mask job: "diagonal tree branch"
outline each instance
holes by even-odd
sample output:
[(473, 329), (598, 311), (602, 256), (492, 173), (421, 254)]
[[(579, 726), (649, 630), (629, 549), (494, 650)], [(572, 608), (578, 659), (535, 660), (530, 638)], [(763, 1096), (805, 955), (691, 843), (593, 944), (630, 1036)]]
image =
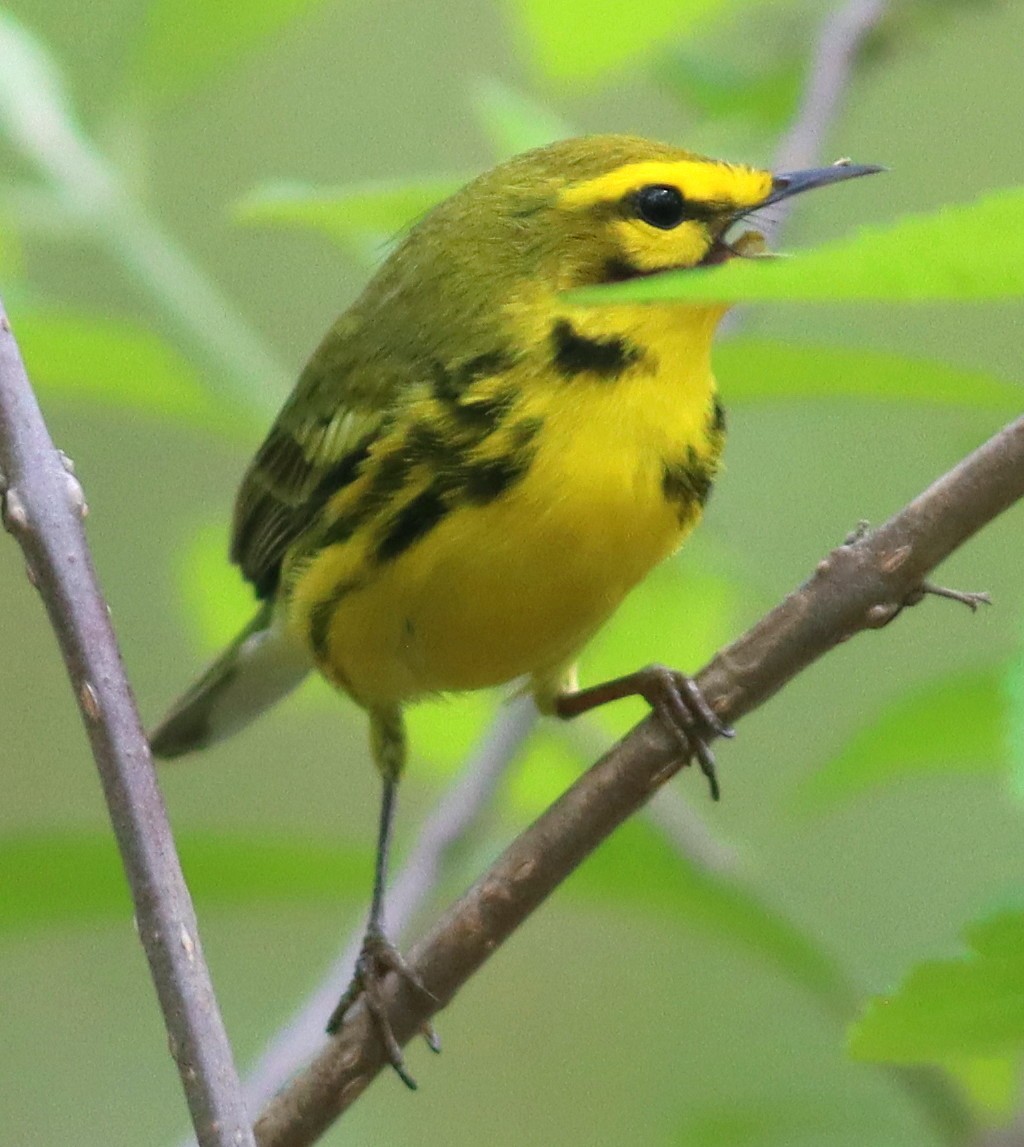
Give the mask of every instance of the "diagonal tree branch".
[(179, 865), (149, 749), (124, 671), (105, 601), (97, 583), (81, 522), (86, 510), (81, 488), (49, 437), (4, 310), (0, 302), (0, 474), (4, 525), (23, 548), (30, 578), (42, 595), (84, 720), (132, 892), (139, 935), (146, 952), (199, 1143), (204, 1147), (245, 1147), (254, 1143), (234, 1064), (202, 952), (192, 904)]
[[(810, 578), (738, 640), (717, 655), (698, 677), (700, 688), (723, 720), (731, 723), (762, 704), (805, 667), (857, 633), (889, 624), (905, 606), (918, 600), (925, 575), (985, 525), (1024, 496), (1024, 416), (1007, 426), (882, 526), (835, 549), (820, 562)], [(410, 954), (411, 965), (436, 999), (431, 1000), (390, 976), (385, 994), (390, 1023), (399, 1042), (407, 1042), (430, 1016), (448, 1004), (464, 983), (551, 892), (624, 820), (648, 801), (681, 766), (674, 737), (650, 716), (582, 776), (561, 798), (516, 839), (485, 875), (452, 907)], [(259, 1147), (300, 1147), (312, 1143), (361, 1093), (385, 1063), (378, 1036), (364, 1007), (356, 1005), (340, 1032), (301, 1075), (264, 1110), (255, 1127)]]

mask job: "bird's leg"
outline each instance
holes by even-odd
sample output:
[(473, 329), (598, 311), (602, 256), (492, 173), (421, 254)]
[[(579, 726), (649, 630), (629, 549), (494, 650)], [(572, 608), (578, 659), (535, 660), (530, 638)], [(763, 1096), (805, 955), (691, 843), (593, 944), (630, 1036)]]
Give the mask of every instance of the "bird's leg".
[(568, 719), (615, 700), (630, 696), (642, 696), (656, 714), (679, 739), (688, 756), (695, 756), (703, 773), (707, 777), (713, 799), (718, 800), (720, 793), (713, 755), (708, 744), (709, 736), (733, 737), (733, 730), (725, 726), (708, 703), (694, 680), (680, 672), (655, 663), (628, 675), (590, 687), (560, 694), (553, 698), (552, 707), (557, 716)]
[[(400, 712), (371, 714), (374, 754), (383, 776), (383, 787), (372, 898), (369, 919), (351, 983), (331, 1015), (327, 1025), (328, 1034), (336, 1034), (347, 1012), (361, 995), (384, 1043), (389, 1061), (403, 1082), (411, 1089), (416, 1089), (416, 1082), (406, 1069), (403, 1053), (391, 1027), (382, 992), (382, 983), (388, 973), (392, 971), (433, 1000), (432, 995), (384, 933), (383, 916), (389, 852), (399, 776), (405, 755), (405, 736)], [(426, 1023), (422, 1031), (432, 1051), (440, 1051), (440, 1045), (432, 1026)]]

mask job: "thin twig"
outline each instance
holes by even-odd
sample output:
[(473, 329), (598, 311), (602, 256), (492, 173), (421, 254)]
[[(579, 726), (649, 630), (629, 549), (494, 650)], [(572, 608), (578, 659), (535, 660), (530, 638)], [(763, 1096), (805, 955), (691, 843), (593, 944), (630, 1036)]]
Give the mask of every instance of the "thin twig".
[(84, 720), (131, 889), (139, 935), (146, 952), (198, 1140), (205, 1147), (244, 1147), (254, 1142), (234, 1063), (203, 955), (193, 909), (176, 854), (147, 742), (124, 671), (105, 601), (97, 583), (82, 524), (85, 508), (82, 490), (49, 437), (4, 310), (0, 302), (0, 466), (4, 525), (23, 548), (30, 577), (44, 600)]
[[(808, 80), (794, 121), (777, 146), (774, 158), (774, 170), (779, 171), (799, 170), (819, 163), (828, 133), (837, 119), (851, 82), (855, 65), (865, 41), (887, 12), (888, 0), (851, 0), (826, 18), (812, 59)], [(793, 200), (783, 201), (773, 213), (773, 218), (763, 230), (767, 240), (775, 239), (794, 204)]]
[[(812, 577), (738, 640), (715, 657), (697, 678), (703, 693), (723, 720), (731, 723), (763, 703), (812, 662), (862, 630), (883, 627), (895, 618), (928, 573), (986, 524), (1024, 495), (1024, 421), (1024, 417), (1006, 427), (879, 528), (836, 549), (819, 563)], [(409, 954), (412, 967), (434, 997), (434, 1002), (393, 976), (387, 982), (385, 996), (391, 1027), (400, 1042), (406, 1042), (432, 1014), (446, 1006), (464, 983), (572, 870), (620, 824), (645, 803), (681, 766), (673, 736), (652, 716), (643, 721), (526, 830)], [(266, 1108), (255, 1126), (259, 1147), (304, 1147), (312, 1142), (357, 1098), (384, 1064), (380, 1041), (364, 1007), (356, 1005), (336, 1039), (330, 1040), (312, 1064)]]

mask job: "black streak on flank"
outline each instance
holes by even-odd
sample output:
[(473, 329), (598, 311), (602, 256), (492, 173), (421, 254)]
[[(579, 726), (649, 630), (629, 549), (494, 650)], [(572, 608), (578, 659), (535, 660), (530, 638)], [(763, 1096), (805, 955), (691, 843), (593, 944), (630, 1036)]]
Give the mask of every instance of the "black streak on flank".
[(309, 625), (310, 642), (318, 663), (326, 662), (329, 652), (328, 646), (331, 623), (335, 612), (343, 598), (360, 587), (360, 583), (354, 579), (340, 583), (328, 598), (321, 601), (311, 610)]
[(532, 444), (543, 426), (543, 419), (524, 419), (510, 428), (508, 452), (494, 458), (468, 462), (464, 453), (452, 453), (447, 460), (450, 464), (436, 474), (430, 486), (406, 504), (386, 522), (373, 556), (379, 562), (387, 562), (399, 556), (424, 537), (442, 521), (452, 507), (467, 503), (476, 507), (488, 505), (505, 493), (528, 472), (535, 454)]
[(715, 471), (715, 462), (700, 458), (691, 446), (687, 452), (685, 460), (664, 463), (662, 482), (663, 494), (668, 501), (676, 506), (680, 521), (686, 521), (696, 507), (703, 507), (711, 492)]
[(473, 463), (465, 468), (461, 483), (467, 500), (474, 505), (483, 506), (497, 499), (522, 478), (530, 468), (536, 451), (531, 445), (543, 426), (543, 419), (524, 419), (512, 427), (510, 432), (511, 444), (508, 452), (496, 458)]
[(343, 513), (326, 527), (319, 543), (325, 547), (348, 541), (356, 530), (386, 504), (387, 500), (401, 489), (407, 480), (410, 468), (410, 461), (402, 450), (396, 450), (382, 456), (369, 477), (368, 484), (353, 507)]
[(515, 358), (506, 351), (496, 350), (475, 357), (451, 369), (439, 362), (434, 364), (434, 396), (457, 421), (485, 433), (495, 428), (514, 401), (514, 393), (510, 390), (483, 398), (474, 398), (470, 392), (475, 382), (507, 372), (514, 364)]
[(443, 489), (436, 483), (420, 493), (400, 509), (385, 525), (385, 529), (376, 547), (375, 555), (377, 562), (387, 562), (397, 557), (429, 532), (447, 513), (448, 508)]
[(726, 428), (726, 418), (725, 411), (720, 401), (716, 398), (713, 403), (713, 407), (709, 424), (712, 437), (718, 437), (724, 435)]
[(554, 365), (563, 376), (571, 378), (583, 373), (591, 373), (607, 379), (615, 379), (642, 357), (641, 351), (623, 337), (593, 338), (582, 335), (567, 320), (560, 320), (552, 327), (551, 338)]

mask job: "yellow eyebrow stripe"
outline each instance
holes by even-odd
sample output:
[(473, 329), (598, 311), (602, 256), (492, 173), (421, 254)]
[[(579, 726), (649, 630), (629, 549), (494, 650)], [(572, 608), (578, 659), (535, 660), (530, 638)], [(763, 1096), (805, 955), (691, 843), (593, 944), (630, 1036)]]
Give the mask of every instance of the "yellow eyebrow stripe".
[(649, 184), (666, 184), (679, 188), (685, 198), (695, 202), (719, 202), (739, 207), (753, 207), (767, 196), (772, 186), (771, 173), (750, 168), (698, 160), (675, 161), (649, 161), (626, 165), (604, 175), (569, 187), (559, 196), (559, 204), (573, 210), (585, 209), (604, 202), (614, 202)]

